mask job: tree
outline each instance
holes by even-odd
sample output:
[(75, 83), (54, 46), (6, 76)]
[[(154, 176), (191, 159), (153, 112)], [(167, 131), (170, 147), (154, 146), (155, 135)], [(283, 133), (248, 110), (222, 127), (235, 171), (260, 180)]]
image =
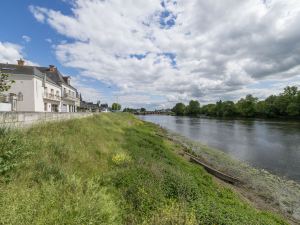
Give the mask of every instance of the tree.
[(300, 105), (294, 102), (292, 102), (288, 105), (287, 110), (288, 115), (293, 117), (298, 116), (300, 115)]
[(141, 108), (140, 111), (142, 112), (146, 112), (146, 109), (145, 108)]
[(112, 110), (118, 111), (121, 110), (121, 105), (117, 103), (113, 103), (112, 106)]
[(255, 110), (256, 106), (256, 104), (258, 100), (257, 98), (252, 96), (253, 95), (247, 95), (246, 98), (243, 98), (238, 101), (236, 105), (237, 105), (237, 109), (239, 114), (244, 117), (254, 117), (256, 112)]
[(15, 83), (15, 81), (13, 80), (8, 79), (9, 77), (9, 75), (8, 74), (0, 73), (0, 93), (3, 92), (7, 91), (11, 88), (11, 84)]
[(191, 100), (189, 103), (189, 104), (186, 109), (187, 114), (190, 115), (198, 115), (200, 112), (200, 103), (196, 100)]
[(173, 107), (172, 112), (174, 112), (176, 115), (181, 116), (185, 114), (185, 110), (186, 108), (184, 104), (182, 103), (178, 103)]
[(288, 87), (284, 88), (284, 91), (283, 95), (284, 95), (291, 98), (297, 95), (298, 89), (296, 86), (286, 86)]
[(230, 101), (226, 101), (222, 103), (222, 116), (225, 117), (231, 117), (236, 115), (236, 107), (234, 103), (235, 102)]

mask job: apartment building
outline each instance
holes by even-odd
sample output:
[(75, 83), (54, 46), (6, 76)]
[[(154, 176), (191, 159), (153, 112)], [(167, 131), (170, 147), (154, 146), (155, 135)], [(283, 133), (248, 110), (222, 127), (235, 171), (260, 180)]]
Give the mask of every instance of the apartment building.
[(15, 82), (5, 95), (16, 96), (16, 111), (43, 112), (76, 112), (78, 107), (80, 106), (80, 101), (77, 90), (70, 83), (70, 77), (63, 76), (55, 66), (51, 65), (48, 67), (26, 66), (24, 61), (20, 59), (17, 64), (6, 64), (0, 63), (0, 69), (1, 73), (11, 74), (10, 79), (14, 80)]

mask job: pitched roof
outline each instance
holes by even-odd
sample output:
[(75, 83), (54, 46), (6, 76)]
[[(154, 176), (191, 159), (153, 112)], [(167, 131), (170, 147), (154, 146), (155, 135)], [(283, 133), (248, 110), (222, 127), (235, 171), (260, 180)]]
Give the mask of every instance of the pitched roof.
[(0, 70), (5, 73), (14, 74), (34, 75), (43, 79), (46, 74), (46, 80), (51, 83), (55, 84), (59, 86), (63, 84), (75, 90), (77, 89), (70, 85), (69, 85), (64, 78), (64, 76), (56, 69), (52, 72), (50, 71), (48, 67), (43, 67), (27, 66), (25, 65), (21, 66), (14, 64), (8, 64), (0, 63)]
[(0, 67), (1, 71), (8, 73), (15, 74), (33, 75), (40, 76), (38, 77), (43, 77), (43, 76), (42, 72), (37, 69), (35, 68), (37, 67), (29, 66), (20, 66), (13, 64), (6, 64), (0, 63)]
[(47, 77), (51, 78), (53, 81), (59, 85), (63, 84), (75, 90), (77, 89), (70, 85), (69, 85), (65, 79), (65, 78), (55, 67), (55, 70), (51, 71), (50, 71), (49, 67), (37, 67), (39, 70), (47, 75)]

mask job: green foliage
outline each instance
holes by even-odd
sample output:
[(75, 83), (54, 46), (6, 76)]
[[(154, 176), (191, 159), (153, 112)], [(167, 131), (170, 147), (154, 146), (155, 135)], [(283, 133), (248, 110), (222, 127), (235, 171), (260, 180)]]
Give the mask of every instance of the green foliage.
[(186, 108), (184, 104), (182, 103), (178, 103), (173, 107), (172, 112), (174, 112), (177, 116), (181, 116), (185, 114)]
[(198, 115), (200, 112), (200, 103), (196, 100), (192, 100), (188, 103), (190, 104), (186, 107), (186, 114), (191, 115)]
[(255, 106), (258, 100), (258, 99), (254, 97), (251, 95), (247, 95), (246, 98), (243, 98), (238, 101), (236, 105), (238, 113), (243, 117), (254, 117), (255, 115)]
[(117, 103), (113, 103), (112, 106), (112, 110), (118, 111), (121, 110), (121, 105)]
[(14, 80), (10, 80), (9, 77), (11, 75), (2, 73), (1, 72), (0, 70), (0, 93), (3, 92), (7, 91), (11, 88), (11, 84), (15, 83), (15, 81)]
[(248, 95), (235, 103), (231, 101), (219, 101), (214, 104), (210, 104), (202, 106), (199, 110), (198, 106), (200, 106), (197, 101), (191, 101), (189, 105), (184, 109), (183, 104), (181, 103), (177, 103), (173, 110), (177, 115), (196, 115), (200, 113), (204, 115), (210, 116), (223, 117), (246, 117), (250, 118), (257, 117), (267, 117), (271, 118), (278, 117), (285, 117), (300, 118), (300, 92), (296, 86), (287, 86), (282, 93), (277, 96), (276, 95), (272, 95), (268, 97), (264, 100), (258, 101), (258, 98)]
[(83, 119), (79, 119), (36, 126), (28, 130), (16, 131), (0, 131), (1, 151), (1, 158), (5, 165), (12, 168), (0, 174), (0, 224), (286, 224), (281, 218), (273, 214), (259, 211), (242, 200), (232, 191), (217, 184), (211, 178), (201, 167), (190, 163), (176, 154), (179, 146), (156, 134), (161, 131), (156, 125), (143, 122), (128, 114), (115, 113), (117, 114), (105, 114)]

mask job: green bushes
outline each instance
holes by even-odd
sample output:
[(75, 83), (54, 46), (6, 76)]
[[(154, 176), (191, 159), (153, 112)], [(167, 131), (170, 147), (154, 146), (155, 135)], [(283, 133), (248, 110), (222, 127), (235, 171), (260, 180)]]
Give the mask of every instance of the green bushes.
[(284, 224), (283, 220), (277, 216), (269, 213), (261, 213), (250, 206), (237, 197), (233, 192), (214, 183), (210, 176), (201, 168), (186, 161), (176, 154), (178, 146), (156, 134), (160, 130), (155, 126), (138, 120), (132, 116), (125, 114), (113, 113), (88, 118), (37, 126), (29, 130), (4, 132), (1, 136), (1, 154), (2, 164), (12, 168), (1, 173), (0, 193), (0, 224), (155, 224)]

